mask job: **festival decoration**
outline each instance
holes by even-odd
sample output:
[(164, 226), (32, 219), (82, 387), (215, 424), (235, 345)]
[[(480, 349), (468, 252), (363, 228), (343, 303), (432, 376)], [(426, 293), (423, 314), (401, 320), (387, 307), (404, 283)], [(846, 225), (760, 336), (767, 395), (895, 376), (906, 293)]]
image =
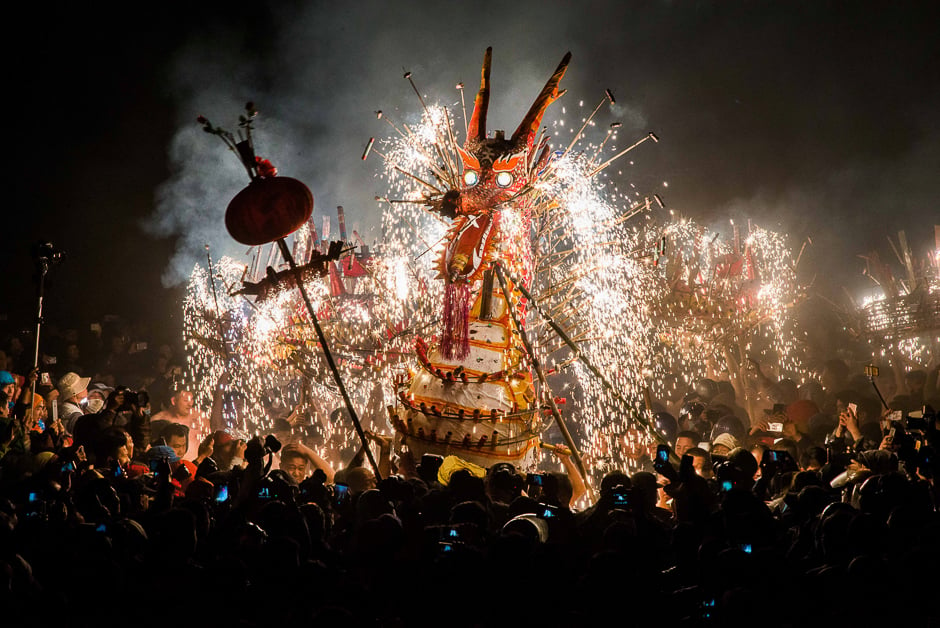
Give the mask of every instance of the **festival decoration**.
[[(485, 468), (501, 460), (529, 469), (539, 460), (539, 445), (548, 438), (563, 438), (586, 478), (612, 468), (637, 470), (650, 446), (664, 439), (656, 430), (650, 398), (662, 396), (673, 374), (686, 379), (727, 371), (742, 380), (748, 355), (771, 355), (786, 369), (800, 362), (799, 331), (785, 323), (804, 290), (796, 281), (796, 265), (785, 237), (752, 225), (728, 239), (666, 209), (662, 197), (623, 183), (631, 168), (618, 160), (657, 136), (650, 132), (629, 145), (620, 145), (620, 122), (597, 126), (601, 110), (616, 99), (609, 89), (592, 110), (580, 102), (559, 107), (561, 116), (543, 125), (547, 108), (565, 93), (559, 88), (571, 56), (563, 58), (514, 132), (487, 131), (492, 53), (487, 49), (471, 114), (425, 102), (409, 72), (404, 75), (421, 102), (420, 116), (397, 123), (379, 110), (376, 118), (393, 129), (390, 138), (370, 138), (361, 157), (382, 159), (388, 191), (375, 199), (382, 204), (382, 235), (378, 244), (367, 248), (355, 228), (349, 238), (343, 207), (336, 208), (341, 240), (329, 244), (329, 219), (318, 234), (310, 217), (294, 234), (291, 248), (282, 237), (267, 249), (257, 244), (248, 265), (222, 258), (214, 271), (195, 270), (187, 303), (187, 337), (195, 371), (203, 362), (232, 373), (232, 387), (249, 398), (270, 398), (274, 390), (284, 405), (313, 400), (327, 412), (338, 404), (365, 407), (365, 420), (377, 429), (395, 427), (400, 453), (454, 455)], [(270, 420), (260, 415), (247, 419), (256, 430)], [(572, 126), (563, 117), (571, 112), (581, 120)]]
[[(554, 423), (584, 469), (581, 448), (569, 431), (554, 389), (576, 391), (583, 399), (574, 414), (583, 430), (592, 431), (586, 410), (603, 407), (606, 416), (596, 415), (592, 425), (608, 430), (615, 421), (643, 421), (634, 404), (640, 351), (611, 350), (609, 345), (643, 347), (650, 338), (650, 322), (637, 301), (624, 294), (646, 272), (644, 235), (626, 228), (628, 219), (651, 210), (651, 199), (631, 200), (622, 214), (612, 205), (599, 176), (612, 162), (645, 141), (658, 139), (652, 133), (606, 160), (601, 158), (604, 145), (613, 146), (618, 126), (612, 125), (601, 146), (585, 146), (580, 143), (595, 114), (614, 97), (609, 90), (565, 149), (553, 150), (541, 122), (547, 107), (565, 93), (558, 88), (571, 56), (566, 54), (513, 134), (486, 131), (492, 52), (487, 50), (471, 115), (464, 115), (464, 141), (458, 144), (453, 115), (446, 107), (423, 105), (421, 121), (399, 126), (379, 112), (397, 134), (383, 143), (370, 139), (366, 152), (382, 157), (390, 187), (383, 224), (390, 254), (408, 266), (410, 283), (403, 296), (437, 304), (424, 323), (439, 321), (437, 336), (416, 341), (416, 366), (398, 379), (398, 404), (389, 410), (402, 442), (416, 457), (424, 453), (453, 454), (484, 467), (503, 460), (525, 468), (536, 459), (541, 432)], [(418, 93), (410, 72), (404, 75)]]
[(905, 232), (899, 231), (896, 244), (889, 236), (888, 241), (902, 271), (899, 275), (888, 261), (883, 261), (876, 250), (862, 257), (867, 265), (863, 273), (876, 287), (874, 294), (865, 299), (857, 300), (847, 293), (849, 303), (847, 307), (836, 306), (836, 310), (850, 335), (872, 347), (870, 356), (871, 362), (884, 364), (892, 369), (899, 388), (903, 383), (903, 373), (911, 367), (932, 366), (940, 353), (940, 226), (935, 226), (935, 248), (926, 255), (918, 258), (912, 251)]
[[(206, 132), (219, 136), (238, 156), (252, 180), (251, 184), (231, 201), (226, 212), (226, 225), (231, 235), (244, 244), (256, 245), (274, 241), (287, 265), (296, 288), (300, 295), (333, 379), (343, 399), (348, 414), (377, 478), (381, 478), (378, 466), (371, 451), (368, 447), (365, 434), (335, 361), (306, 288), (304, 274), (307, 268), (298, 266), (284, 238), (305, 225), (312, 212), (313, 198), (308, 189), (301, 182), (277, 177), (276, 169), (267, 161), (256, 157), (251, 134), (253, 120), (258, 113), (250, 101), (246, 106), (247, 115), (242, 115), (239, 120), (240, 132), (238, 140), (228, 132), (211, 124), (204, 116), (197, 118)], [(317, 266), (334, 261), (340, 252), (338, 247), (331, 247), (330, 253), (316, 260)], [(278, 274), (270, 271), (268, 283), (276, 283)], [(252, 290), (260, 287), (253, 283), (245, 289)], [(224, 344), (223, 330), (220, 329), (220, 339)]]
[(245, 114), (239, 115), (239, 131), (237, 137), (225, 129), (215, 126), (203, 115), (196, 120), (202, 125), (205, 132), (218, 136), (239, 158), (250, 178), (251, 183), (234, 197), (227, 208), (225, 219), (227, 229), (234, 239), (241, 243), (253, 246), (264, 244), (286, 237), (306, 223), (313, 211), (313, 197), (306, 185), (296, 179), (277, 176), (277, 171), (270, 161), (255, 155), (252, 133), (254, 120), (258, 113), (253, 102), (248, 102), (245, 108)]
[(727, 374), (750, 417), (760, 416), (749, 374), (752, 362), (772, 363), (783, 373), (800, 373), (804, 357), (803, 334), (793, 310), (804, 300), (806, 289), (797, 278), (799, 258), (793, 259), (790, 245), (784, 236), (748, 222), (745, 233), (732, 221), (730, 239), (680, 216), (663, 226), (663, 237), (669, 244), (669, 253), (662, 267), (663, 293), (652, 302), (660, 335), (661, 349), (658, 353), (664, 371), (684, 374), (690, 384), (699, 378), (723, 379), (722, 374)]

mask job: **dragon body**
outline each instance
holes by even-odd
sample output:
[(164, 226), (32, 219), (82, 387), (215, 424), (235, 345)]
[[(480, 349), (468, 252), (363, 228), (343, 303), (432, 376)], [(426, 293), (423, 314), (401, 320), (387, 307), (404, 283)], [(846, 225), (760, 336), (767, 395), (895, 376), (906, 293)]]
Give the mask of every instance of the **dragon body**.
[[(530, 185), (549, 157), (548, 144), (535, 141), (544, 111), (560, 94), (558, 87), (571, 55), (565, 56), (512, 136), (507, 138), (501, 130), (487, 136), (486, 116), (489, 103), (491, 52), (488, 48), (482, 67), (481, 80), (463, 146), (454, 146), (460, 159), (460, 187), (448, 191), (434, 208), (452, 221), (436, 264), (437, 277), (444, 282), (442, 324), (436, 341), (416, 340), (417, 365), (399, 390), (399, 405), (391, 416), (395, 427), (416, 458), (425, 453), (456, 456), (484, 467), (503, 461), (519, 465), (531, 460), (537, 447), (542, 412), (534, 388), (531, 362), (523, 344), (526, 300), (507, 274), (526, 286), (532, 275), (532, 256), (529, 232), (531, 216)], [(494, 272), (496, 265), (508, 271), (505, 275)]]

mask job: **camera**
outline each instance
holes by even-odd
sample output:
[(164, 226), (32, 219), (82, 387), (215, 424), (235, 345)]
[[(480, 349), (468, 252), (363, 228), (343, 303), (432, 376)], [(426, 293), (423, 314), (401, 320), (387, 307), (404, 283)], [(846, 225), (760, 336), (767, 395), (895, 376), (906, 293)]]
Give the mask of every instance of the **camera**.
[(123, 406), (139, 405), (139, 396), (137, 392), (129, 389), (123, 392), (124, 398)]
[(64, 259), (65, 255), (64, 251), (58, 249), (50, 242), (37, 244), (35, 251), (35, 258), (42, 264), (49, 266), (59, 263)]
[(132, 406), (141, 407), (149, 404), (149, 394), (145, 390), (137, 391), (126, 389), (120, 392), (123, 394), (123, 402), (121, 408), (128, 408)]
[(280, 450), (282, 446), (280, 442), (273, 434), (270, 434), (265, 437), (264, 443), (264, 447), (265, 453), (270, 454), (276, 453)]

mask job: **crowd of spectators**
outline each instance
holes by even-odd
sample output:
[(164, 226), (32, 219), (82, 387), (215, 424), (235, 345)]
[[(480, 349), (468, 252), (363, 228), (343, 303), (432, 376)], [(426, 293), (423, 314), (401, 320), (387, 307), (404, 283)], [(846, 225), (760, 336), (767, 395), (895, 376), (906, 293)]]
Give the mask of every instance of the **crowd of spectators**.
[(504, 462), (483, 470), (456, 459), (395, 453), (391, 436), (369, 432), (376, 467), (361, 448), (338, 464), (328, 462), (282, 424), (274, 433), (245, 434), (205, 416), (212, 428), (206, 438), (192, 438), (198, 413), (189, 392), (174, 385), (179, 359), (170, 346), (154, 347), (128, 333), (96, 336), (96, 351), (88, 352), (66, 331), (56, 335), (57, 357), (35, 370), (22, 344), (6, 339), (0, 368), (0, 578), (2, 625), (160, 625), (182, 622), (208, 626), (318, 625), (407, 626), (585, 625), (613, 621), (623, 625), (743, 626), (936, 625), (940, 618), (931, 599), (940, 558), (936, 447), (937, 370), (912, 369), (884, 403), (868, 378), (851, 378), (845, 362), (830, 360), (818, 381), (808, 377), (803, 385), (769, 376), (755, 364), (754, 379), (772, 405), (749, 417), (728, 382), (701, 379), (677, 398), (654, 401), (651, 415), (665, 441), (633, 453), (629, 469), (601, 459), (588, 462), (599, 473), (588, 488), (581, 483), (566, 447), (554, 446), (542, 473), (527, 473)]

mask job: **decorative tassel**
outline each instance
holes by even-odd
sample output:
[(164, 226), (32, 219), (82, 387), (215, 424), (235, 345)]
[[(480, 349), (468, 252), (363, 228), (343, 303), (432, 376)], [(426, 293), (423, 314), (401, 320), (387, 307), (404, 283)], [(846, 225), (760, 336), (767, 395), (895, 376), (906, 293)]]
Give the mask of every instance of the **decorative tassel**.
[(470, 288), (467, 283), (448, 283), (445, 287), (443, 321), (443, 327), (440, 345), (443, 357), (447, 359), (463, 359), (469, 355)]

